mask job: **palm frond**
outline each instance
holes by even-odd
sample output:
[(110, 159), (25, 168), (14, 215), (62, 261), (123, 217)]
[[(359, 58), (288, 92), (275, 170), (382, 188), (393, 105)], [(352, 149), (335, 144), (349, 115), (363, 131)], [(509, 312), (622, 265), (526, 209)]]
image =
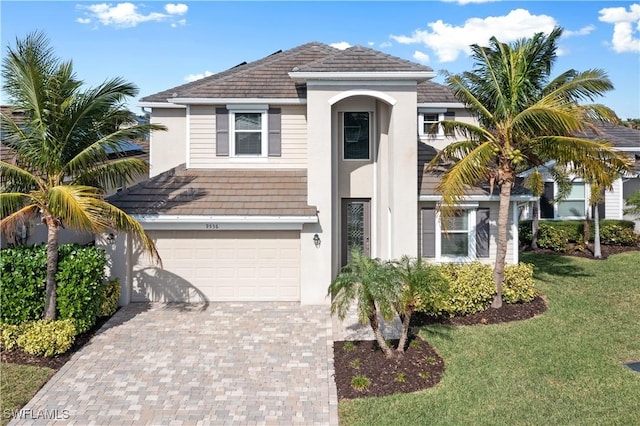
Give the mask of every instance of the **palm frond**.
[(0, 160), (0, 176), (2, 177), (3, 187), (3, 191), (7, 190), (24, 192), (38, 188), (42, 188), (43, 184), (42, 180), (33, 174), (21, 167)]
[(136, 180), (147, 175), (149, 168), (147, 163), (140, 159), (136, 158), (123, 158), (112, 160), (94, 167), (81, 170), (79, 173), (71, 182), (73, 184), (87, 185), (102, 189), (104, 191), (122, 186), (127, 185)]
[(4, 204), (5, 200), (4, 194), (2, 194), (0, 199), (2, 203), (1, 207), (2, 211), (2, 219), (0, 222), (0, 230), (5, 234), (32, 220), (32, 219), (36, 217), (39, 211), (39, 206), (35, 204), (22, 205), (19, 209), (13, 211), (9, 214), (5, 216), (5, 210), (9, 211)]
[(24, 208), (26, 205), (33, 204), (33, 200), (31, 196), (27, 194), (20, 192), (0, 192), (0, 217), (4, 219), (5, 218), (12, 215), (18, 211)]
[(485, 142), (476, 146), (472, 149), (461, 149), (464, 145), (459, 143), (451, 149), (456, 150), (460, 153), (465, 152), (467, 153), (449, 169), (444, 174), (436, 189), (442, 196), (442, 201), (439, 205), (440, 216), (447, 217), (454, 213), (457, 205), (472, 186), (488, 181), (489, 173), (494, 160), (494, 144), (490, 142)]

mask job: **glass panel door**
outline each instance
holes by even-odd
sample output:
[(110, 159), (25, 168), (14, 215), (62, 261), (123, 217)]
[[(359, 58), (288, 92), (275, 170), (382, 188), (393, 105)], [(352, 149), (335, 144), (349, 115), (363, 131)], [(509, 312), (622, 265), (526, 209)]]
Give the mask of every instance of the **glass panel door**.
[(366, 199), (343, 199), (342, 206), (342, 266), (346, 265), (351, 259), (351, 254), (354, 249), (358, 249), (366, 256), (370, 256), (370, 200)]

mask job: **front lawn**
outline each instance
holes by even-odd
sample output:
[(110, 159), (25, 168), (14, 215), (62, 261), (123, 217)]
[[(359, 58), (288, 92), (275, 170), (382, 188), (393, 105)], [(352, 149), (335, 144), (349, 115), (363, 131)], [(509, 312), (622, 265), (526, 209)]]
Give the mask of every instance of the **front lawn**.
[(3, 415), (0, 419), (0, 425), (6, 425), (15, 415), (35, 394), (48, 380), (54, 373), (55, 371), (49, 368), (7, 363), (0, 363), (0, 411)]
[(547, 424), (640, 424), (640, 375), (621, 365), (625, 361), (640, 360), (640, 252), (629, 252), (601, 261), (551, 255), (522, 254), (521, 261), (535, 264), (535, 276), (538, 287), (546, 296), (549, 310), (541, 316), (530, 320), (496, 325), (456, 327), (432, 326), (422, 327), (421, 336), (430, 342), (445, 360), (446, 370), (441, 383), (432, 389), (422, 392), (339, 402), (340, 425), (429, 425), (507, 424), (514, 425)]

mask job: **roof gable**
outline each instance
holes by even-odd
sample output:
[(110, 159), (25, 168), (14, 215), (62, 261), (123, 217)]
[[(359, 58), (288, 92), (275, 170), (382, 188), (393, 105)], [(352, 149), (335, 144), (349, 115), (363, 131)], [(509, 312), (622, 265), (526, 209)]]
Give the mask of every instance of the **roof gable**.
[(297, 67), (294, 71), (299, 72), (361, 72), (365, 73), (370, 72), (434, 72), (431, 68), (378, 51), (360, 46), (354, 46), (347, 49), (338, 51), (329, 56), (309, 64)]

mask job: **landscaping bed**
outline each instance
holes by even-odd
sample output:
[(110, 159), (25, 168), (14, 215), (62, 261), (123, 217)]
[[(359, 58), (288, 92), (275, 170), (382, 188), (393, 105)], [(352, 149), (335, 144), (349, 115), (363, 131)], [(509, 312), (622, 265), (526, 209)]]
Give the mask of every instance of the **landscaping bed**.
[(601, 244), (601, 253), (602, 257), (598, 259), (593, 257), (593, 246), (586, 247), (575, 244), (568, 244), (568, 250), (564, 252), (560, 252), (549, 249), (537, 249), (533, 250), (528, 248), (523, 250), (527, 252), (539, 254), (551, 254), (585, 258), (597, 260), (602, 260), (606, 259), (610, 256), (616, 254), (635, 251), (640, 251), (640, 246), (631, 246), (611, 245)]
[[(430, 388), (438, 384), (445, 369), (445, 362), (430, 344), (416, 336), (407, 347), (404, 357), (387, 359), (374, 341), (355, 341), (351, 342), (339, 341), (334, 342), (334, 361), (336, 386), (339, 399), (350, 399), (374, 396), (378, 397), (400, 393), (410, 393)], [(411, 323), (413, 327), (433, 324), (456, 325), (487, 325), (528, 319), (540, 314), (547, 309), (544, 299), (539, 296), (529, 303), (504, 304), (499, 310), (491, 308), (475, 314), (457, 317), (436, 317), (417, 313), (413, 315)], [(352, 382), (356, 376), (364, 376), (370, 383), (366, 389), (355, 389)], [(391, 341), (395, 347), (398, 341)]]

